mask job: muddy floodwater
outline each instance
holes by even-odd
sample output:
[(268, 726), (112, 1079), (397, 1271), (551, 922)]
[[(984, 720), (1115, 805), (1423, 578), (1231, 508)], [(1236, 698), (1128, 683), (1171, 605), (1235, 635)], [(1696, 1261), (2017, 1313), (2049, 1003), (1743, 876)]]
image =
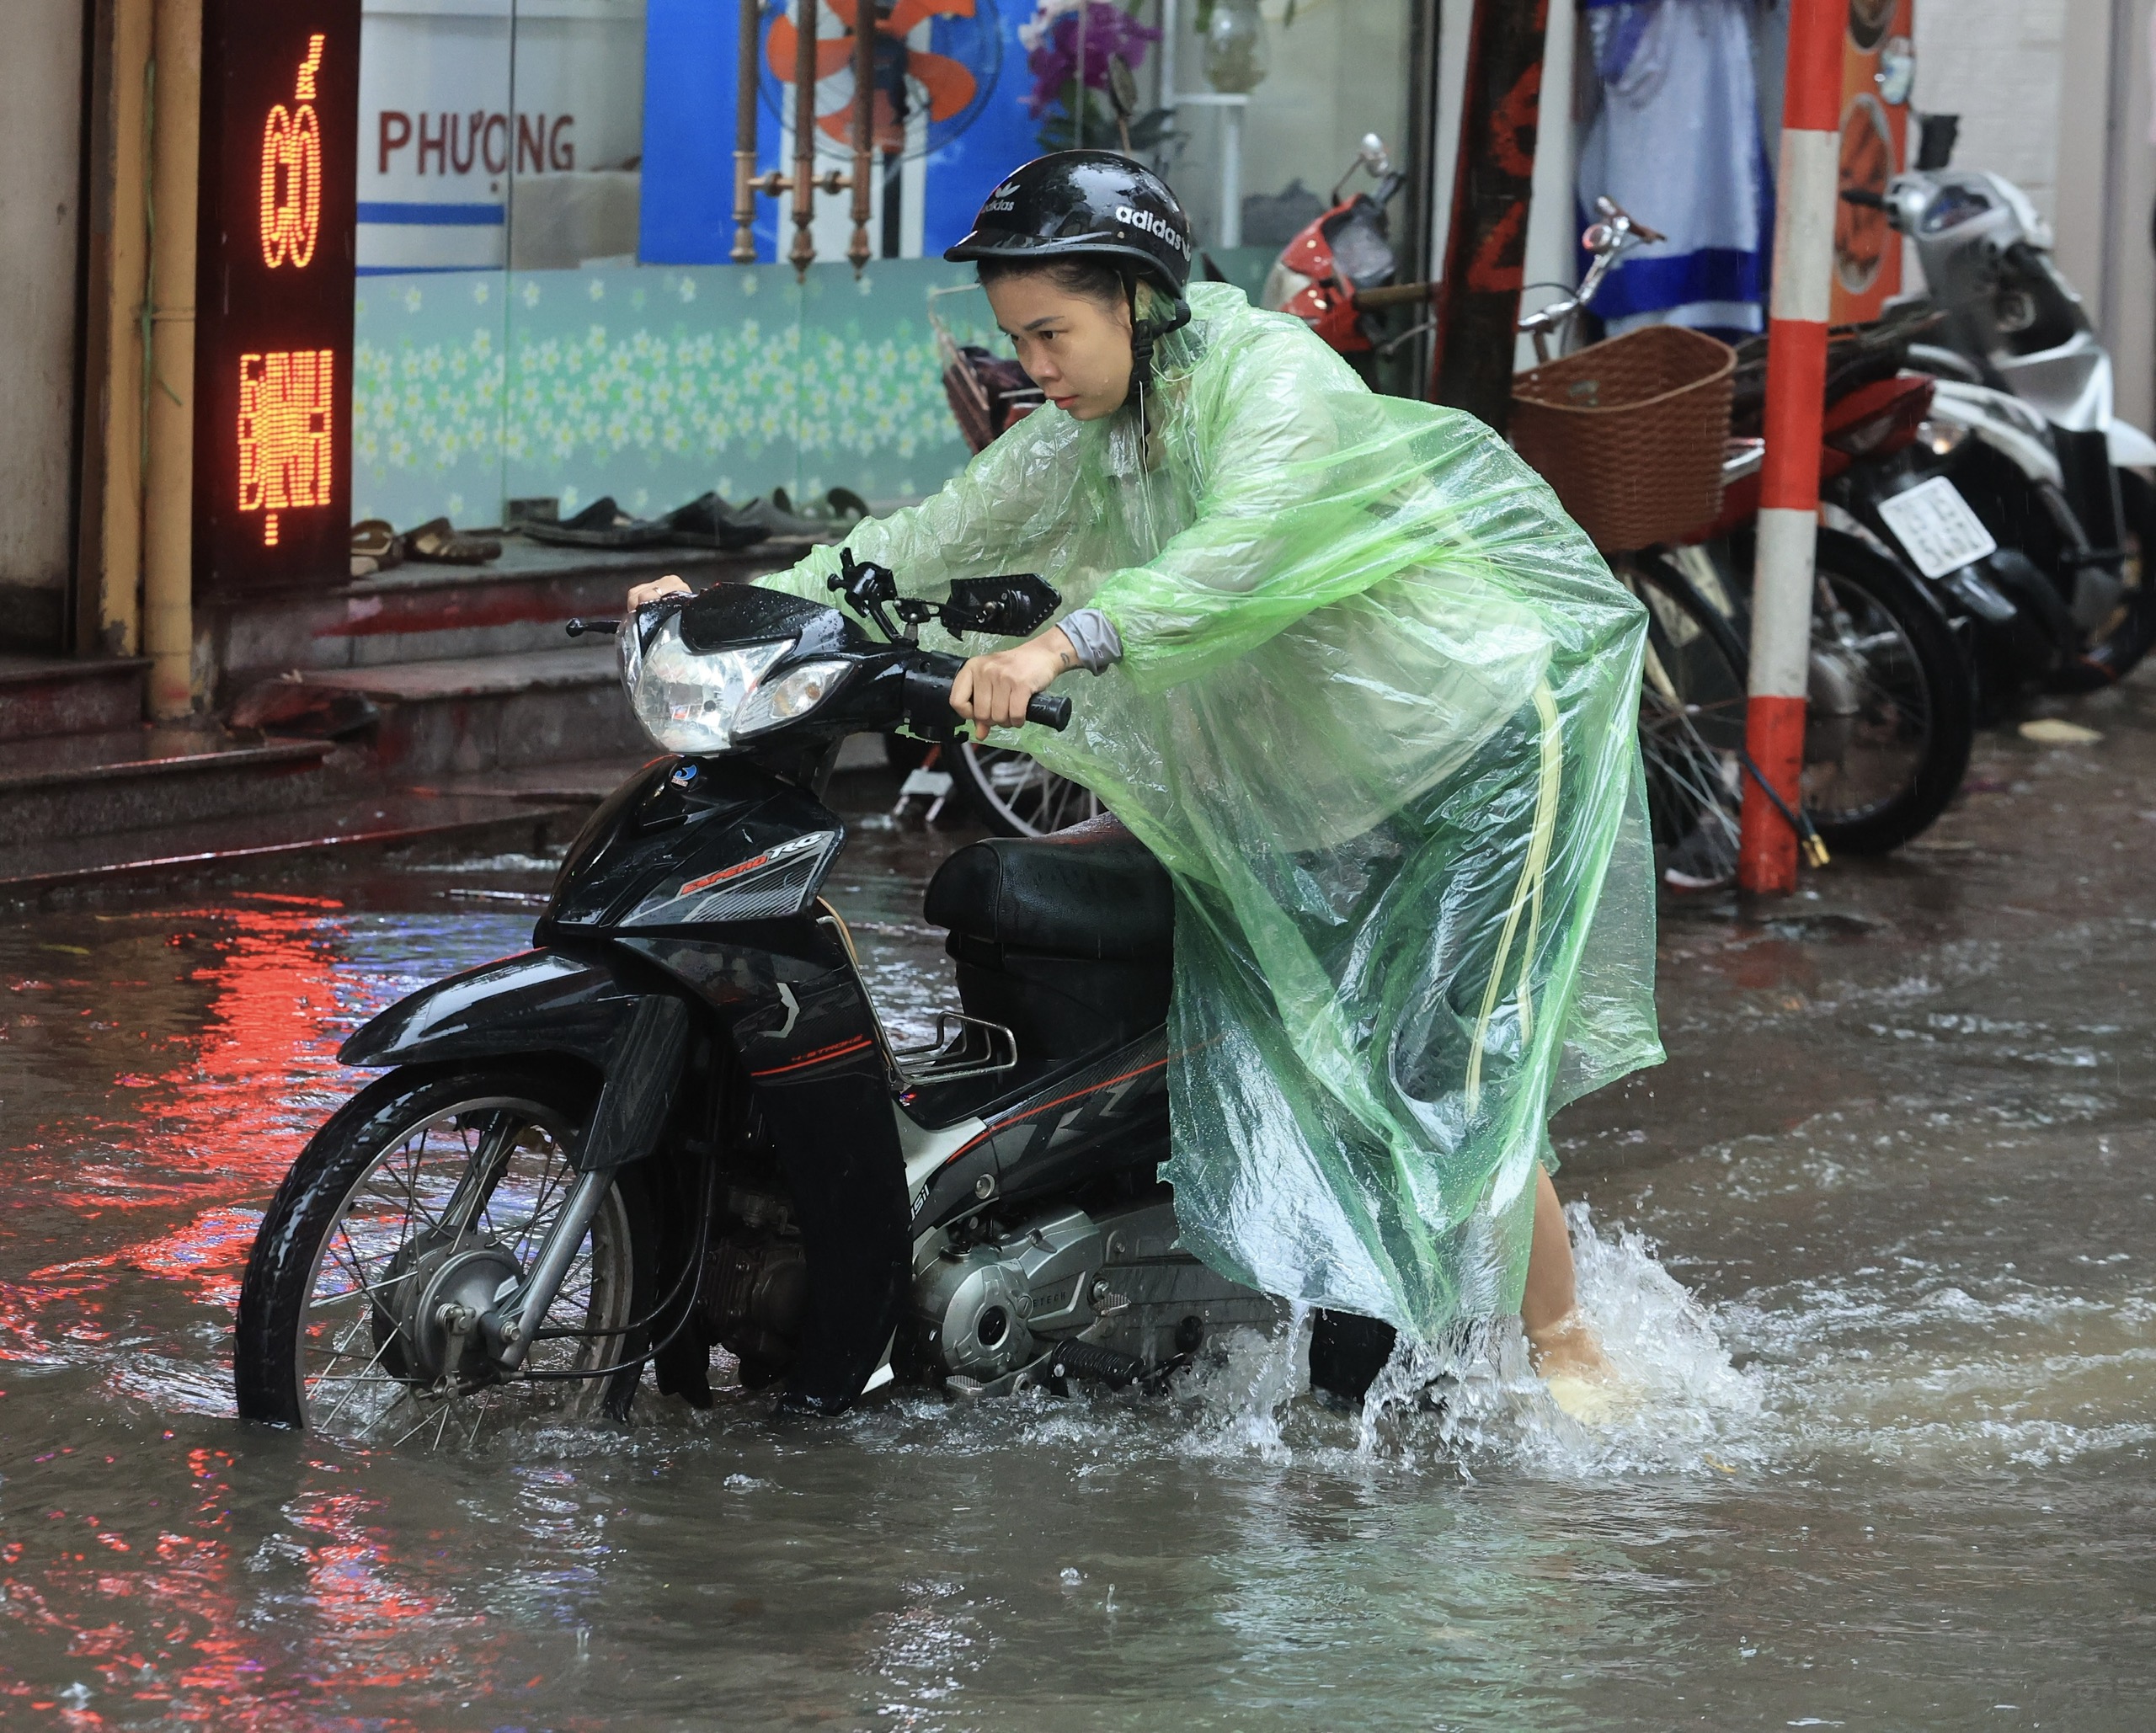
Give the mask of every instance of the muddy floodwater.
[[(1628, 1420), (1590, 1433), (1555, 1415), (1501, 1332), (1438, 1416), (1399, 1405), (1337, 1416), (1297, 1394), (1294, 1343), (1249, 1341), (1170, 1391), (963, 1405), (903, 1391), (834, 1425), (776, 1425), (738, 1388), (704, 1415), (645, 1391), (631, 1424), (510, 1427), (465, 1451), (344, 1445), (239, 1426), (230, 1408), (230, 1309), (258, 1214), (310, 1129), (361, 1080), (333, 1057), (355, 1023), (416, 985), (525, 945), (545, 864), (514, 860), (257, 876), (0, 915), (0, 1723), (28, 1727), (234, 1730), (941, 1729), (2147, 1729), (2156, 1692), (2156, 692), (2132, 690), (2077, 708), (2103, 739), (2074, 748), (1988, 739), (1965, 800), (1920, 846), (1887, 863), (1838, 861), (1802, 896), (1750, 919), (1721, 898), (1666, 909), (1660, 946), (1668, 1065), (1570, 1111), (1556, 1128), (1589, 1306), (1645, 1400)], [(918, 1025), (949, 989), (918, 893), (949, 840), (863, 827), (834, 880), (898, 1023)]]

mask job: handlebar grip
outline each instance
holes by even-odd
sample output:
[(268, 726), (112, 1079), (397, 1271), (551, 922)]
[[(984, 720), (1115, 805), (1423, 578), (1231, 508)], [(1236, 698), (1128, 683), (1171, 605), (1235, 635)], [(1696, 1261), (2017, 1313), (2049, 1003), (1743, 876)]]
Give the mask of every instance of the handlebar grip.
[(1070, 701), (1066, 697), (1043, 693), (1032, 697), (1027, 710), (1027, 721), (1058, 731), (1066, 728), (1071, 717), (1072, 709)]

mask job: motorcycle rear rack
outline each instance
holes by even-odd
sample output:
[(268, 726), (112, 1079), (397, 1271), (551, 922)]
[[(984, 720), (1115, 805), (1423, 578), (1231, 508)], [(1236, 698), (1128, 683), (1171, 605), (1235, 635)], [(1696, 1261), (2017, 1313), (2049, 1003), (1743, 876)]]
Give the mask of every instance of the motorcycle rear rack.
[(1019, 1064), (1015, 1033), (1007, 1026), (957, 1012), (941, 1011), (937, 1014), (934, 1038), (923, 1045), (894, 1050), (892, 1058), (909, 1087), (920, 1087), (1010, 1071)]

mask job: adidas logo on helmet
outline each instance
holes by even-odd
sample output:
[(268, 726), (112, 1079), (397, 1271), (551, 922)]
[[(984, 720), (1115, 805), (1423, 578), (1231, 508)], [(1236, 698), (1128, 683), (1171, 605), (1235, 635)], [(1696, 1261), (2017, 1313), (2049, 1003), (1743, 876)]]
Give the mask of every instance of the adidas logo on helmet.
[(1114, 214), (1116, 221), (1139, 229), (1174, 246), (1187, 259), (1192, 248), (1188, 238), (1177, 231), (1174, 226), (1155, 214), (1128, 205), (1117, 205)]

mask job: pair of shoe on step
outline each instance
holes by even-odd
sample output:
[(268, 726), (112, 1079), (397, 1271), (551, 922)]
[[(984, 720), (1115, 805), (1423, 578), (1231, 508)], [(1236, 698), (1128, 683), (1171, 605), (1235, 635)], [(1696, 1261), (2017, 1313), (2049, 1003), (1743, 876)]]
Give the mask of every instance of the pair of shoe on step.
[(847, 489), (835, 488), (827, 495), (825, 509), (813, 515), (797, 513), (783, 488), (737, 509), (712, 492), (657, 519), (639, 519), (623, 512), (612, 496), (606, 496), (570, 518), (553, 522), (526, 519), (519, 526), (533, 540), (556, 545), (616, 548), (667, 545), (738, 551), (771, 537), (812, 540), (836, 539), (867, 512), (865, 504)]
[(862, 498), (848, 488), (835, 488), (828, 491), (823, 500), (797, 509), (785, 488), (775, 488), (767, 497), (760, 498), (734, 514), (739, 520), (764, 525), (772, 536), (788, 539), (835, 540), (846, 533), (857, 521), (868, 515), (868, 508)]
[(351, 576), (359, 579), (411, 562), (462, 565), (483, 564), (499, 557), (503, 545), (496, 539), (465, 535), (455, 530), (448, 517), (439, 517), (400, 535), (387, 520), (370, 519), (354, 524), (351, 534)]

